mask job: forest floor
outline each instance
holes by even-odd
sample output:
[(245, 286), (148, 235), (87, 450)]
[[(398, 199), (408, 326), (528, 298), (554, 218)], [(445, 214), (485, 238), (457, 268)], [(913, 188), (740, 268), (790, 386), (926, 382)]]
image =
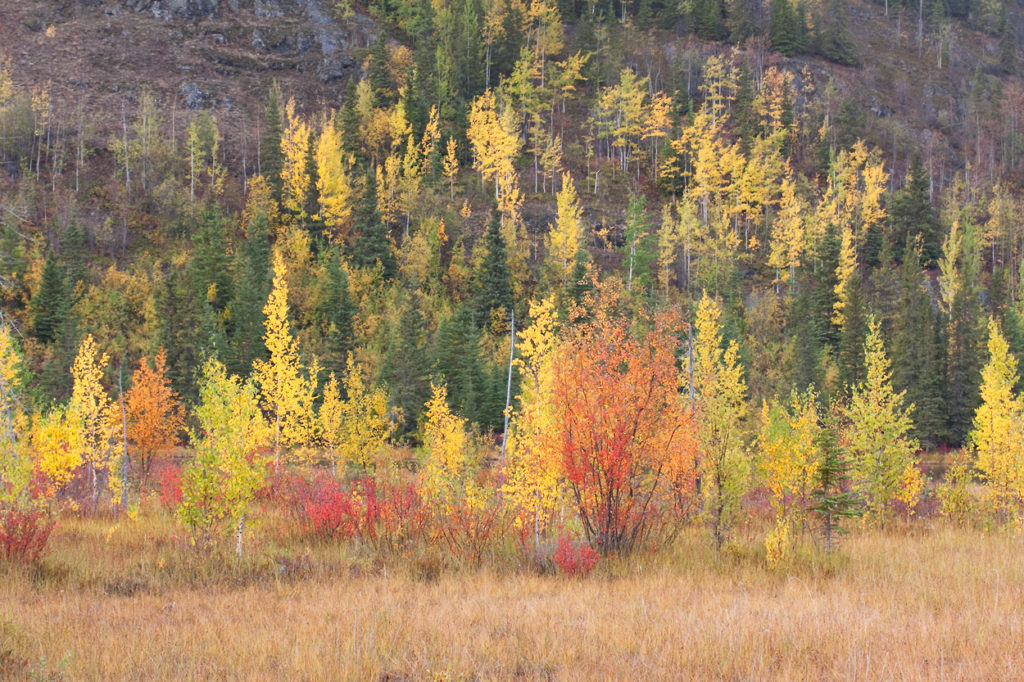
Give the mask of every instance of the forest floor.
[(346, 543), (276, 546), (257, 530), (247, 559), (200, 557), (181, 545), (174, 522), (155, 516), (137, 521), (69, 518), (55, 532), (46, 556), (34, 568), (0, 564), (0, 678), (57, 679), (539, 679), (1013, 679), (1024, 669), (1024, 546), (1019, 536), (960, 529), (926, 520), (888, 531), (854, 530), (837, 555), (805, 554), (784, 567), (769, 571), (754, 539), (717, 558), (701, 533), (686, 534), (660, 552), (602, 564), (586, 579), (544, 574), (521, 568), (439, 568), (425, 560), (373, 561)]

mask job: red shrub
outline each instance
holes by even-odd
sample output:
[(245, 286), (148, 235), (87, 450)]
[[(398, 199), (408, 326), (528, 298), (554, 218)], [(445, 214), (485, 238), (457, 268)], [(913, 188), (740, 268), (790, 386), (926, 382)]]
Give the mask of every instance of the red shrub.
[(587, 576), (593, 571), (600, 557), (599, 553), (585, 543), (573, 543), (567, 535), (559, 538), (557, 548), (552, 558), (556, 566), (563, 574), (573, 576)]
[(358, 504), (340, 481), (328, 475), (319, 474), (309, 481), (304, 491), (300, 491), (301, 499), (302, 520), (308, 531), (314, 536), (329, 539), (347, 539), (353, 537), (357, 530), (359, 513)]
[(158, 467), (155, 472), (155, 476), (159, 487), (159, 493), (161, 505), (167, 509), (173, 509), (180, 505), (182, 500), (181, 479), (182, 472), (181, 467), (173, 463), (165, 462)]
[(44, 509), (22, 508), (12, 504), (1, 504), (0, 509), (0, 555), (9, 562), (32, 563), (42, 555), (52, 531), (56, 524), (50, 520)]

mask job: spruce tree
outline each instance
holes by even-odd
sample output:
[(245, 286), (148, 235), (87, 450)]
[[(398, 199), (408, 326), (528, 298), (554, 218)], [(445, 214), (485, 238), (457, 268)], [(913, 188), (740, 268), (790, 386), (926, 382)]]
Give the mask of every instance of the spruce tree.
[(70, 299), (66, 285), (64, 269), (59, 263), (56, 252), (50, 249), (47, 253), (42, 272), (40, 287), (30, 303), (33, 332), (37, 339), (44, 344), (51, 344), (58, 338), (62, 322), (70, 309)]
[(193, 256), (190, 269), (196, 298), (207, 302), (215, 313), (219, 314), (224, 311), (231, 299), (232, 289), (232, 279), (228, 246), (225, 230), (224, 220), (219, 203), (209, 198), (204, 203), (200, 214), (198, 227), (193, 244)]
[(896, 258), (902, 261), (904, 244), (913, 243), (919, 234), (922, 239), (922, 256), (924, 265), (933, 265), (941, 255), (940, 230), (938, 221), (929, 197), (929, 183), (919, 155), (915, 155), (909, 170), (907, 183), (901, 190), (893, 195), (888, 208), (892, 226), (892, 237), (896, 250)]
[(896, 391), (906, 391), (906, 403), (916, 405), (912, 416), (914, 423), (914, 436), (923, 443), (934, 447), (945, 440), (944, 349), (940, 344), (941, 335), (936, 333), (938, 321), (929, 294), (924, 287), (920, 262), (921, 252), (920, 243), (907, 239), (899, 293), (893, 325), (893, 384)]
[(484, 257), (474, 274), (474, 307), (477, 325), (486, 325), (492, 319), (508, 320), (512, 305), (512, 294), (511, 277), (508, 266), (505, 240), (501, 233), (500, 216), (497, 212), (493, 212), (492, 217), (484, 236)]
[(850, 389), (865, 379), (865, 365), (864, 344), (868, 329), (862, 283), (859, 274), (854, 273), (847, 286), (847, 298), (842, 314), (843, 320), (839, 339), (838, 358), (840, 384)]
[(170, 267), (165, 274), (162, 285), (156, 297), (156, 308), (159, 322), (158, 345), (166, 351), (167, 375), (175, 391), (187, 401), (197, 398), (195, 371), (202, 363), (205, 345), (200, 334), (200, 302), (195, 296), (187, 273), (180, 268)]
[(962, 262), (957, 275), (957, 289), (950, 308), (948, 327), (948, 388), (946, 405), (950, 441), (954, 444), (963, 443), (971, 427), (975, 411), (980, 402), (979, 388), (983, 363), (985, 318), (981, 305), (978, 279), (981, 267), (979, 253), (978, 228), (968, 221), (965, 228)]
[(769, 24), (769, 39), (772, 49), (786, 56), (793, 56), (803, 51), (800, 33), (799, 18), (795, 9), (788, 0), (773, 0), (772, 5)]
[(283, 116), (280, 99), (280, 90), (275, 80), (269, 91), (265, 112), (264, 128), (260, 140), (259, 160), (260, 164), (260, 173), (267, 181), (273, 192), (274, 198), (280, 202), (282, 187), (281, 173), (283, 166), (283, 153), (281, 147)]
[(485, 376), (481, 366), (480, 351), (480, 333), (475, 323), (473, 310), (463, 304), (439, 325), (434, 351), (434, 365), (437, 378), (444, 381), (448, 388), (449, 403), (455, 413), (474, 423), (480, 423), (480, 407), (486, 388)]
[(380, 266), (385, 280), (394, 278), (397, 267), (389, 237), (377, 207), (377, 186), (375, 172), (370, 168), (365, 177), (362, 198), (356, 212), (353, 230), (349, 261), (353, 266), (361, 268), (372, 268)]
[(819, 461), (816, 479), (816, 487), (812, 494), (811, 510), (819, 520), (821, 533), (826, 553), (831, 553), (835, 547), (835, 535), (846, 532), (840, 525), (842, 520), (860, 515), (863, 511), (856, 495), (850, 488), (847, 473), (848, 468), (835, 426), (831, 418), (819, 432), (815, 444), (819, 452)]
[(397, 100), (389, 65), (389, 55), (385, 31), (380, 30), (377, 39), (371, 49), (367, 77), (374, 94), (377, 107), (382, 108), (388, 108), (394, 105)]
[(327, 372), (334, 372), (339, 378), (347, 372), (347, 357), (354, 348), (354, 331), (353, 324), (355, 313), (354, 305), (351, 299), (347, 272), (341, 262), (341, 258), (337, 249), (332, 247), (326, 270), (326, 289), (321, 317), (325, 333), (325, 344), (327, 356), (322, 364)]
[(265, 332), (263, 308), (271, 291), (271, 251), (269, 239), (269, 228), (265, 213), (259, 212), (248, 227), (248, 233), (236, 251), (235, 267), (234, 297), (230, 305), (230, 352), (227, 365), (232, 374), (247, 376), (255, 359), (266, 359), (266, 349), (263, 338)]
[(402, 422), (399, 431), (401, 435), (415, 432), (425, 405), (430, 396), (429, 367), (425, 324), (420, 311), (420, 302), (414, 293), (403, 298), (399, 305), (399, 324), (392, 329), (388, 339), (388, 344), (380, 374), (389, 387), (390, 404), (401, 410)]
[(347, 83), (344, 101), (338, 115), (342, 140), (342, 147), (345, 153), (353, 156), (360, 161), (365, 161), (365, 149), (360, 137), (360, 127), (361, 121), (359, 113), (356, 108), (357, 100), (357, 81), (356, 77), (350, 77)]

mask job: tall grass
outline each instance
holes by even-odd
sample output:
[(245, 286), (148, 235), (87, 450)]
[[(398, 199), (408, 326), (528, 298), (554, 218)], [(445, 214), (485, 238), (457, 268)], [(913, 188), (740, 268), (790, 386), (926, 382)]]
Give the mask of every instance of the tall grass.
[(766, 570), (761, 550), (752, 543), (716, 557), (701, 533), (686, 534), (656, 554), (602, 563), (588, 579), (543, 574), (509, 565), (481, 569), (425, 570), (418, 561), (374, 562), (350, 543), (301, 544), (268, 520), (256, 535), (251, 558), (238, 563), (227, 554), (199, 557), (181, 545), (174, 522), (154, 515), (139, 520), (68, 519), (56, 530), (48, 556), (34, 568), (0, 567), (0, 677), (67, 677), (72, 679), (175, 678), (404, 679), (441, 678), (940, 679), (1014, 679), (1024, 667), (1024, 546), (1018, 536), (980, 532), (921, 522), (911, 531), (859, 531), (847, 538), (840, 557), (799, 556), (781, 570)]

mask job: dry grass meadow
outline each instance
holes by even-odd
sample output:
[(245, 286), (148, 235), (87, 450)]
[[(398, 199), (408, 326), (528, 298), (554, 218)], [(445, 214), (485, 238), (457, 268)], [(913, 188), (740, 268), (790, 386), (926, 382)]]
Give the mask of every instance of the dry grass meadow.
[(888, 532), (860, 530), (846, 538), (839, 557), (804, 556), (783, 569), (767, 570), (755, 543), (717, 559), (701, 535), (685, 536), (657, 554), (603, 564), (587, 579), (547, 575), (523, 569), (435, 568), (407, 561), (392, 566), (367, 560), (345, 545), (321, 545), (282, 555), (266, 537), (240, 565), (232, 559), (199, 559), (175, 544), (173, 523), (154, 519), (136, 522), (69, 518), (57, 530), (45, 559), (35, 567), (0, 567), (0, 677), (19, 679), (666, 679), (1019, 679), (1024, 669), (1024, 546), (1019, 536), (959, 529), (926, 521)]

